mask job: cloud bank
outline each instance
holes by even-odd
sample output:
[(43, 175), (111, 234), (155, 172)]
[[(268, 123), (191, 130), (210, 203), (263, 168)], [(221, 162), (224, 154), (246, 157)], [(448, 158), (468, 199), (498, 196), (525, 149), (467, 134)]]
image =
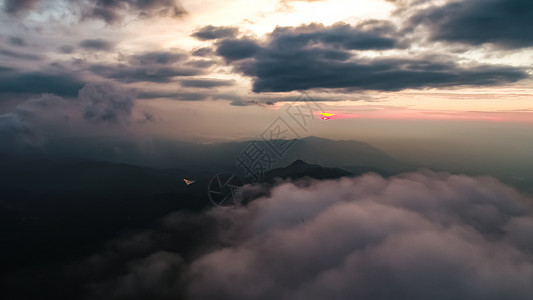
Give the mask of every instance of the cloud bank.
[(274, 188), (269, 196), (254, 202), (247, 208), (233, 211), (216, 210), (212, 212), (222, 224), (229, 224), (229, 229), (222, 231), (225, 240), (230, 240), (231, 245), (209, 253), (190, 264), (191, 285), (188, 291), (191, 299), (307, 299), (530, 299), (533, 295), (533, 244), (524, 237), (533, 229), (530, 202), (508, 187), (490, 178), (473, 178), (425, 171), (384, 179), (376, 175), (367, 175), (356, 179), (345, 178), (338, 181), (313, 182), (299, 187), (293, 184), (284, 184)]
[(51, 94), (44, 94), (38, 97), (31, 97), (17, 106), (11, 111), (0, 115), (0, 148), (2, 153), (21, 153), (26, 150), (35, 151), (39, 150), (44, 151), (46, 142), (57, 137), (69, 137), (106, 130), (106, 133), (128, 134), (133, 123), (155, 122), (156, 118), (151, 112), (143, 111), (134, 112), (137, 99), (137, 90), (124, 88), (106, 82), (101, 83), (89, 83), (80, 89), (76, 98), (67, 99)]
[(79, 15), (81, 21), (93, 19), (101, 20), (110, 25), (116, 24), (121, 22), (129, 15), (141, 18), (148, 18), (165, 16), (168, 17), (181, 17), (187, 14), (186, 10), (175, 0), (83, 0), (79, 1), (67, 0), (54, 0), (50, 1), (30, 0), (5, 0), (2, 7), (5, 12), (12, 15), (18, 15), (33, 11), (37, 11), (38, 4), (42, 4), (42, 8), (48, 8), (46, 5), (53, 7), (61, 6), (67, 8), (71, 14)]
[(350, 91), (368, 90), (387, 91), (464, 86), (495, 86), (514, 82), (530, 77), (524, 69), (510, 66), (482, 64), (471, 61), (462, 61), (458, 63), (457, 58), (445, 54), (423, 53), (408, 56), (402, 55), (382, 54), (370, 57), (363, 55), (365, 51), (404, 49), (408, 42), (402, 40), (394, 24), (386, 21), (370, 20), (356, 26), (340, 23), (329, 26), (318, 24), (303, 25), (298, 27), (277, 27), (269, 36), (265, 43), (245, 37), (222, 40), (216, 43), (216, 53), (238, 72), (253, 79), (253, 92), (283, 92), (323, 88)]
[(234, 27), (218, 27), (210, 25), (209, 25), (199, 29), (191, 35), (201, 40), (212, 40), (221, 38), (225, 38), (234, 37), (238, 32), (238, 28)]
[(528, 0), (471, 0), (467, 1), (452, 1), (440, 6), (433, 6), (417, 11), (406, 24), (413, 27), (423, 25), (429, 29), (431, 39), (437, 41), (458, 42), (473, 45), (481, 45), (487, 43), (491, 43), (503, 48), (520, 48), (533, 46), (533, 37), (529, 31), (533, 24), (533, 2)]
[[(213, 209), (204, 214), (192, 215), (174, 213), (164, 218), (161, 228), (123, 237), (108, 244), (107, 250), (61, 269), (60, 276), (69, 278), (69, 289), (76, 287), (88, 299), (324, 299), (518, 299), (531, 299), (533, 295), (533, 243), (530, 238), (533, 231), (532, 200), (524, 197), (511, 188), (489, 177), (472, 177), (424, 171), (386, 178), (373, 174), (333, 181), (299, 181), (295, 183), (283, 183), (271, 189), (263, 186), (249, 186), (249, 190), (266, 194), (239, 209)], [(65, 282), (55, 277), (50, 274), (51, 282)], [(17, 282), (16, 277), (10, 277), (11, 282)]]

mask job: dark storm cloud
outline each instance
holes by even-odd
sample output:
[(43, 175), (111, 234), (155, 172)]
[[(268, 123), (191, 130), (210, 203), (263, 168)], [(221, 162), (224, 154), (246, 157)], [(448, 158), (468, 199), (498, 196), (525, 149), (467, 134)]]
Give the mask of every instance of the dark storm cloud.
[(34, 8), (36, 3), (40, 0), (4, 0), (4, 11), (11, 14), (15, 14), (21, 12), (28, 11)]
[(154, 52), (149, 52), (131, 56), (129, 60), (133, 63), (141, 65), (156, 64), (161, 64), (163, 65), (172, 64), (176, 62), (184, 60), (187, 58), (187, 54), (179, 52), (159, 51), (152, 51)]
[(102, 39), (88, 39), (81, 41), (79, 44), (80, 47), (87, 50), (102, 51), (107, 51), (112, 50), (114, 46), (113, 45), (112, 43), (106, 40)]
[(244, 99), (240, 96), (232, 94), (219, 94), (221, 95), (217, 95), (217, 99), (226, 100), (227, 100), (231, 101), (229, 105), (236, 106), (259, 106), (264, 107), (268, 105), (272, 105), (275, 103), (273, 102), (283, 101), (278, 99), (277, 98), (268, 100)]
[(277, 27), (271, 34), (271, 45), (278, 47), (298, 48), (317, 43), (322, 43), (343, 49), (358, 50), (382, 50), (395, 48), (397, 42), (396, 37), (396, 27), (391, 23), (386, 21), (374, 20), (369, 20), (354, 27), (344, 23), (338, 23), (331, 26), (325, 26), (321, 24), (313, 24), (296, 27)]
[(227, 86), (231, 86), (235, 85), (235, 81), (233, 80), (225, 80), (205, 79), (193, 79), (189, 80), (181, 80), (180, 83), (183, 87), (192, 87), (205, 88), (220, 87)]
[(469, 0), (467, 1), (454, 1), (441, 6), (435, 6), (418, 11), (410, 20), (409, 25), (413, 27), (422, 24), (429, 28), (432, 39), (438, 41), (458, 42), (475, 45), (490, 43), (506, 48), (516, 48), (533, 46), (533, 37), (531, 29), (533, 25), (533, 1), (527, 0)]
[(483, 85), (497, 85), (517, 81), (528, 77), (527, 73), (518, 68), (502, 66), (474, 66), (467, 68), (462, 67), (452, 62), (439, 62), (434, 60), (418, 59), (389, 59), (385, 58), (367, 59), (361, 59), (349, 62), (329, 61), (322, 59), (314, 53), (305, 50), (299, 56), (299, 60), (290, 61), (286, 59), (271, 60), (267, 59), (257, 61), (254, 66), (242, 65), (238, 68), (245, 74), (256, 78), (253, 87), (254, 92), (277, 92), (318, 88), (343, 88), (357, 90), (395, 91), (410, 88), (448, 87), (470, 85), (474, 86)]
[(145, 67), (139, 66), (140, 67), (121, 65), (112, 66), (102, 65), (94, 65), (89, 68), (94, 73), (104, 77), (119, 80), (119, 81), (128, 83), (135, 82), (151, 82), (164, 83), (172, 81), (174, 77), (183, 76), (193, 76), (202, 74), (203, 70), (192, 68), (168, 67), (158, 67), (154, 68), (149, 66)]
[(218, 27), (209, 25), (200, 29), (191, 35), (201, 40), (211, 40), (223, 38), (231, 38), (236, 36), (238, 32), (238, 28), (232, 27)]
[(228, 60), (238, 60), (251, 57), (255, 55), (260, 49), (260, 47), (255, 41), (247, 39), (230, 39), (221, 41), (218, 45), (216, 53), (221, 56)]
[(141, 53), (129, 56), (124, 59), (128, 61), (128, 64), (107, 65), (99, 64), (95, 64), (89, 67), (90, 71), (104, 77), (117, 80), (128, 83), (135, 82), (147, 82), (166, 83), (172, 81), (174, 77), (199, 75), (205, 73), (203, 66), (194, 66), (190, 67), (188, 63), (188, 54), (180, 50), (174, 51), (154, 51)]
[(0, 70), (0, 93), (52, 93), (56, 95), (69, 97), (76, 96), (83, 85), (83, 83), (70, 74), (50, 74), (39, 72), (22, 73), (12, 69), (4, 68)]
[(255, 41), (246, 39), (224, 40), (218, 43), (217, 54), (225, 58), (237, 71), (254, 79), (253, 92), (280, 92), (318, 88), (338, 88), (352, 90), (368, 90), (391, 91), (413, 88), (418, 89), (426, 88), (471, 85), (495, 85), (518, 81), (529, 76), (523, 69), (508, 66), (471, 64), (467, 65), (459, 65), (452, 58), (441, 56), (394, 57), (380, 56), (373, 58), (357, 57), (351, 50), (387, 49), (396, 45), (392, 38), (395, 34), (394, 27), (387, 22), (369, 21), (354, 27), (344, 24), (338, 24), (328, 27), (316, 24), (291, 28), (278, 28), (273, 31), (267, 43), (262, 45)]
[(100, 19), (109, 24), (114, 24), (122, 21), (126, 13), (132, 13), (142, 18), (146, 18), (160, 16), (181, 17), (187, 13), (176, 0), (98, 0), (96, 1), (87, 1), (84, 14), (83, 15), (83, 19)]

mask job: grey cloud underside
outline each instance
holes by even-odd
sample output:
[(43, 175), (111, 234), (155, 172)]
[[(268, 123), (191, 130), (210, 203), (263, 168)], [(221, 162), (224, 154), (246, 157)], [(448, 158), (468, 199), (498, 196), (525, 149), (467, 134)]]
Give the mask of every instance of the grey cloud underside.
[(139, 99), (148, 99), (167, 98), (176, 100), (191, 101), (200, 101), (209, 99), (210, 94), (203, 93), (187, 92), (176, 92), (154, 91), (144, 91), (139, 93)]
[(324, 43), (337, 48), (355, 50), (381, 50), (394, 48), (399, 41), (395, 26), (391, 22), (379, 20), (369, 20), (355, 26), (343, 23), (337, 23), (330, 26), (325, 26), (321, 24), (316, 24), (304, 25), (297, 27), (277, 27), (270, 35), (270, 44), (280, 48), (285, 47), (289, 48), (298, 47), (302, 47), (313, 44)]
[(320, 24), (313, 24), (296, 27), (278, 27), (271, 33), (269, 42), (265, 47), (261, 47), (258, 42), (247, 38), (237, 39), (227, 39), (222, 41), (217, 44), (217, 54), (228, 60), (238, 60), (251, 57), (270, 50), (275, 50), (281, 55), (299, 55), (293, 51), (300, 49), (306, 49), (314, 45), (326, 44), (334, 49), (309, 49), (309, 51), (314, 51), (317, 55), (333, 59), (348, 59), (351, 55), (347, 52), (342, 50), (350, 49), (348, 50), (381, 50), (394, 48), (397, 41), (392, 37), (395, 33), (395, 29), (389, 22), (372, 20), (357, 26), (353, 27), (344, 23), (340, 23), (327, 27)]
[(251, 66), (246, 64), (236, 66), (239, 70), (247, 75), (255, 78), (253, 88), (254, 92), (279, 92), (297, 90), (305, 90), (315, 88), (344, 88), (356, 90), (366, 90), (395, 91), (410, 88), (418, 89), (422, 88), (445, 87), (471, 85), (497, 85), (517, 81), (528, 77), (527, 73), (517, 68), (498, 66), (480, 66), (465, 68), (453, 63), (440, 64), (432, 60), (387, 59), (357, 60), (353, 62), (325, 61), (310, 53), (302, 52), (299, 60), (293, 61), (274, 59), (261, 59)]
[(203, 57), (210, 56), (213, 52), (213, 50), (211, 48), (207, 47), (203, 47), (198, 49), (197, 49), (192, 52), (192, 55), (195, 56)]
[(423, 25), (429, 28), (432, 40), (439, 41), (457, 42), (475, 45), (480, 45), (486, 43), (492, 43), (505, 48), (516, 48), (533, 46), (533, 36), (531, 28), (533, 28), (533, 1), (527, 0), (469, 0), (467, 1), (453, 1), (441, 6), (435, 6), (419, 11), (409, 20), (408, 25), (412, 27)]
[(27, 46), (27, 44), (25, 40), (19, 37), (12, 36), (8, 38), (8, 42), (13, 45), (16, 46), (23, 47)]
[(193, 76), (202, 74), (204, 70), (192, 68), (168, 67), (160, 67), (156, 68), (144, 67), (133, 67), (122, 65), (113, 66), (101, 65), (94, 65), (90, 67), (92, 72), (101, 76), (127, 83), (138, 82), (146, 82), (167, 83), (172, 81), (175, 77), (184, 76)]
[(131, 56), (129, 60), (132, 63), (142, 65), (158, 64), (165, 65), (176, 63), (176, 62), (185, 60), (188, 56), (187, 54), (178, 52), (162, 51), (153, 51)]
[(34, 54), (28, 53), (24, 53), (17, 51), (10, 50), (6, 49), (1, 49), (0, 47), (0, 55), (8, 56), (12, 58), (28, 60), (33, 60), (37, 61), (38, 60), (42, 60), (42, 57), (39, 56)]
[(62, 47), (61, 45), (58, 49), (61, 53), (68, 54), (70, 54), (74, 52), (75, 48), (73, 46), (69, 45), (63, 45)]
[(235, 70), (254, 79), (253, 92), (281, 92), (319, 88), (337, 88), (353, 90), (367, 90), (394, 91), (411, 88), (415, 89), (458, 86), (498, 85), (517, 81), (529, 77), (523, 69), (509, 66), (470, 64), (461, 66), (448, 57), (434, 55), (429, 57), (393, 57), (379, 56), (375, 58), (359, 58), (351, 50), (380, 50), (394, 48), (401, 44), (393, 38), (395, 34), (394, 28), (390, 23), (378, 21), (370, 21), (355, 27), (343, 24), (338, 24), (328, 27), (314, 24), (295, 28), (279, 28), (273, 31), (266, 45), (247, 38), (224, 40), (217, 43), (217, 54), (225, 58), (228, 63), (234, 66)]
[(247, 39), (228, 39), (230, 40), (225, 40), (219, 43), (216, 51), (217, 55), (221, 56), (228, 60), (238, 60), (251, 57), (255, 55), (260, 49), (260, 47), (255, 41)]
[(181, 80), (180, 82), (183, 87), (188, 87), (207, 88), (218, 87), (231, 86), (235, 85), (235, 81), (233, 80), (221, 80), (199, 79), (193, 79), (187, 80), (189, 79), (185, 80)]
[(33, 9), (35, 5), (39, 0), (4, 0), (4, 9), (7, 13), (14, 14)]
[(200, 29), (192, 34), (192, 36), (196, 37), (197, 39), (204, 40), (212, 40), (216, 39), (225, 38), (235, 37), (238, 33), (238, 29), (234, 27), (218, 27), (210, 25), (209, 25)]
[(30, 0), (5, 0), (3, 9), (8, 13), (13, 15), (34, 10), (38, 2), (42, 2), (48, 4), (52, 3), (52, 5), (57, 4), (69, 8), (72, 13), (78, 15), (81, 11), (80, 20), (96, 19), (101, 20), (108, 24), (116, 24), (124, 20), (127, 14), (142, 18), (146, 18), (166, 16), (171, 17), (181, 17), (187, 13), (177, 0), (79, 0), (54, 0), (50, 1)]
[(183, 52), (177, 51), (153, 51), (132, 55), (126, 58), (127, 64), (108, 65), (100, 64), (93, 64), (89, 69), (94, 73), (103, 77), (116, 80), (127, 83), (140, 82), (144, 82), (167, 83), (173, 81), (175, 77), (183, 77), (200, 75), (205, 73), (208, 66), (193, 64), (188, 60), (189, 55)]
[[(206, 69), (217, 63), (213, 60), (201, 59), (191, 59), (190, 54), (180, 50), (175, 50), (173, 51), (154, 51), (133, 55), (128, 58), (130, 64), (145, 67), (149, 66), (158, 67), (169, 65), (173, 65), (177, 63), (181, 63), (180, 66), (186, 66), (201, 69)], [(197, 55), (197, 51), (201, 54), (207, 54), (207, 52), (212, 51), (210, 48), (202, 48), (192, 53), (192, 56), (204, 56), (202, 55)]]
[(190, 66), (197, 68), (201, 68), (203, 69), (208, 68), (212, 66), (217, 64), (217, 61), (213, 60), (210, 60), (200, 59), (198, 60), (191, 60), (186, 63), (185, 64), (185, 65)]
[(185, 9), (175, 0), (100, 0), (96, 1), (89, 1), (83, 15), (83, 19), (100, 19), (109, 24), (114, 24), (122, 21), (126, 13), (132, 13), (137, 15), (140, 17), (154, 17), (158, 16), (181, 17), (186, 14)]
[(82, 48), (87, 50), (98, 51), (108, 51), (113, 49), (113, 44), (110, 42), (106, 40), (102, 39), (88, 39), (80, 42), (79, 45)]
[(84, 84), (74, 76), (67, 74), (48, 74), (40, 72), (22, 73), (7, 68), (1, 69), (0, 67), (0, 93), (52, 93), (60, 96), (71, 97), (76, 96)]
[(190, 101), (217, 100), (227, 100), (231, 101), (231, 105), (242, 106), (243, 104), (241, 97), (239, 95), (228, 93), (214, 93), (206, 87), (201, 91), (190, 92), (184, 91), (144, 91), (140, 92), (138, 98), (141, 99), (148, 99), (165, 98), (177, 100)]

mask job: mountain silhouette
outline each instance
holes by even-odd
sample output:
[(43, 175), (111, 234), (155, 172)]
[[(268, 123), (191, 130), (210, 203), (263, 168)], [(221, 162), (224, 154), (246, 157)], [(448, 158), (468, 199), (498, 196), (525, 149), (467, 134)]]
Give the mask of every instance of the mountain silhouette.
[(335, 168), (329, 168), (325, 167), (315, 164), (310, 164), (300, 159), (298, 159), (286, 167), (281, 168), (277, 168), (267, 171), (264, 175), (262, 181), (271, 182), (276, 178), (285, 179), (297, 179), (307, 177), (317, 179), (334, 179), (339, 178), (345, 176), (353, 176), (353, 174), (347, 171), (341, 169)]
[[(65, 160), (66, 153), (71, 154), (69, 162), (80, 161), (105, 161), (117, 163), (122, 163), (159, 169), (178, 168), (188, 170), (200, 170), (221, 172), (233, 169), (237, 163), (235, 157), (243, 153), (250, 145), (255, 144), (275, 158), (275, 163), (272, 168), (286, 166), (299, 159), (309, 162), (315, 162), (324, 166), (334, 166), (353, 172), (351, 168), (373, 168), (390, 172), (406, 171), (410, 167), (396, 160), (381, 150), (367, 143), (350, 140), (334, 140), (311, 136), (305, 138), (289, 140), (278, 139), (268, 140), (258, 139), (247, 141), (234, 141), (221, 143), (203, 144), (157, 139), (150, 142), (150, 151), (148, 152), (133, 141), (105, 137), (97, 138), (76, 138), (49, 140), (46, 145), (47, 148), (35, 153), (19, 153), (10, 155), (24, 155), (30, 157), (32, 161), (41, 158), (57, 160)], [(276, 152), (275, 144), (281, 144), (290, 145), (286, 149)], [(62, 153), (58, 158), (50, 153)]]

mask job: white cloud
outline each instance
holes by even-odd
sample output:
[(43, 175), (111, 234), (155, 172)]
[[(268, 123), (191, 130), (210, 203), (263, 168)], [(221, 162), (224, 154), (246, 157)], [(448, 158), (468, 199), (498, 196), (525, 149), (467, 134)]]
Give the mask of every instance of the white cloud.
[(533, 254), (526, 238), (532, 227), (531, 202), (510, 188), (490, 178), (474, 178), (425, 171), (384, 179), (376, 175), (368, 175), (354, 179), (346, 178), (336, 181), (316, 181), (307, 186), (298, 187), (292, 184), (284, 184), (273, 189), (270, 196), (253, 202), (249, 207), (236, 210), (215, 210), (211, 212), (223, 224), (231, 224), (223, 233), (233, 244), (205, 255), (191, 264), (190, 299), (307, 299), (460, 299), (530, 299), (533, 295)]

